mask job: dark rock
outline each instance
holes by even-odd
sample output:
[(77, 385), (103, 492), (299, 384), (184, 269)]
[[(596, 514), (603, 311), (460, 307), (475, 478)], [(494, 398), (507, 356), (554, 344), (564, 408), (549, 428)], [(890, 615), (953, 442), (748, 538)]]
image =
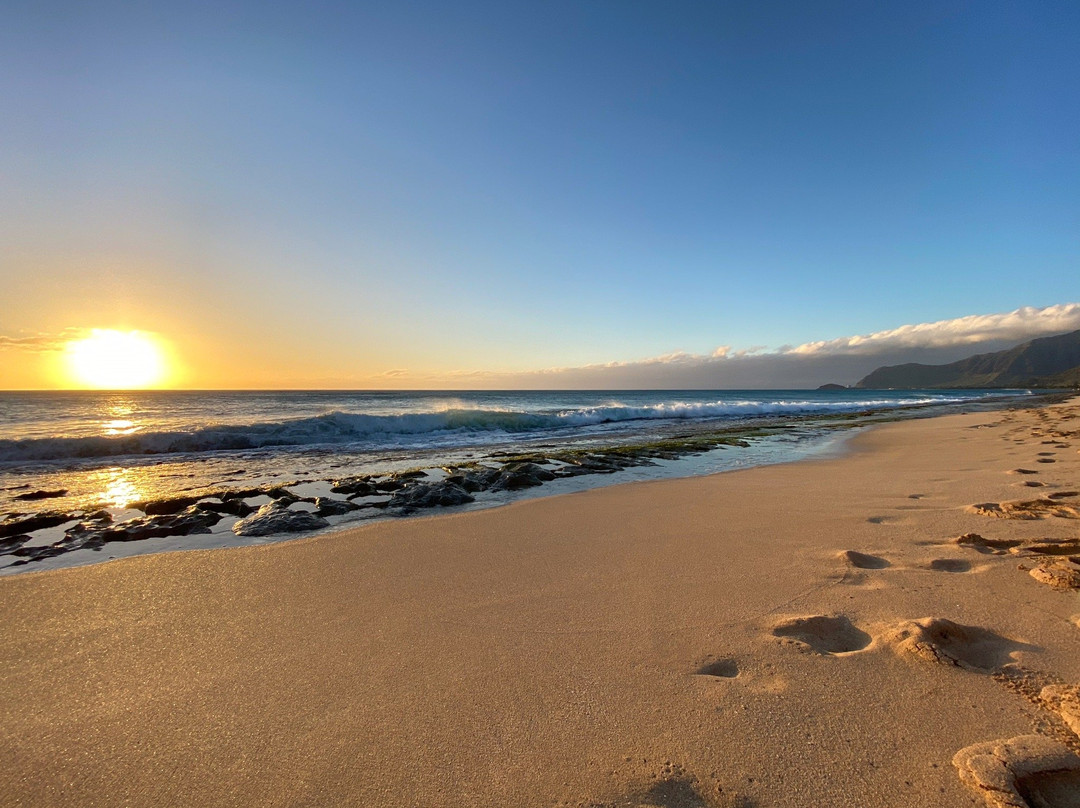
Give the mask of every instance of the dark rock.
[(26, 535), (18, 535), (0, 539), (0, 555), (5, 554), (9, 554), (17, 549), (30, 540), (30, 536)]
[(249, 505), (241, 499), (226, 499), (222, 498), (220, 503), (212, 500), (206, 501), (199, 501), (196, 505), (199, 509), (213, 512), (221, 514), (225, 514), (243, 517), (255, 511), (253, 506)]
[(222, 519), (220, 514), (191, 506), (180, 513), (144, 517), (125, 521), (113, 525), (101, 520), (86, 520), (66, 531), (62, 545), (66, 550), (81, 549), (98, 549), (106, 543), (117, 541), (136, 541), (158, 537), (211, 533), (210, 527)]
[(501, 470), (502, 473), (527, 474), (541, 480), (545, 481), (554, 479), (554, 475), (551, 471), (531, 462), (522, 461), (505, 464)]
[(388, 479), (379, 481), (373, 484), (374, 489), (378, 492), (383, 492), (387, 493), (399, 491), (405, 487), (406, 483), (400, 479), (388, 478)]
[(603, 462), (619, 470), (631, 467), (655, 465), (649, 458), (678, 459), (689, 452), (679, 452), (674, 450), (658, 448), (645, 448), (632, 453), (622, 453), (603, 456)]
[[(631, 464), (636, 466), (657, 465), (651, 462), (650, 458), (655, 459), (677, 460), (685, 455), (674, 451), (656, 449), (643, 452), (642, 456), (633, 458), (634, 462)], [(688, 453), (695, 455), (702, 453), (697, 451)]]
[(491, 468), (478, 468), (474, 469), (455, 469), (443, 481), (457, 486), (467, 492), (473, 493), (489, 489), (500, 476), (500, 470)]
[(349, 501), (323, 497), (316, 497), (315, 502), (317, 513), (320, 517), (341, 515), (352, 511), (359, 510), (359, 506)]
[(319, 515), (305, 511), (291, 510), (275, 502), (263, 506), (255, 513), (236, 522), (232, 529), (237, 535), (252, 536), (261, 536), (284, 533), (302, 532), (326, 527), (330, 524)]
[(594, 456), (575, 457), (567, 462), (574, 464), (558, 470), (558, 476), (579, 476), (585, 474), (599, 473), (603, 474), (614, 473), (621, 470), (622, 466), (602, 457)]
[(554, 480), (557, 476), (551, 471), (535, 464), (526, 462), (513, 462), (505, 465), (500, 471), (498, 478), (490, 488), (495, 491), (506, 490), (518, 490), (523, 488), (539, 486), (546, 481)]
[(364, 476), (358, 477), (346, 478), (333, 481), (331, 492), (341, 494), (352, 496), (367, 496), (376, 493), (376, 488), (372, 485), (370, 477)]
[(8, 520), (0, 524), (0, 538), (13, 536), (63, 524), (74, 519), (72, 515), (60, 512), (51, 511), (32, 515), (22, 518)]
[(259, 488), (249, 488), (240, 490), (228, 491), (220, 494), (221, 501), (230, 501), (255, 497), (266, 494), (264, 490)]
[(380, 480), (373, 482), (373, 487), (379, 492), (383, 492), (390, 493), (402, 490), (406, 485), (413, 481), (424, 478), (428, 476), (426, 472), (419, 470), (408, 470), (410, 471), (396, 472)]
[(424, 509), (438, 506), (447, 507), (469, 503), (475, 501), (474, 497), (463, 489), (452, 483), (444, 480), (436, 483), (416, 483), (397, 493), (387, 504), (391, 507), (396, 507), (408, 510)]
[(505, 457), (512, 457), (516, 459), (512, 462), (520, 463), (543, 464), (550, 462), (550, 458), (546, 456), (538, 454), (530, 455), (523, 455), (511, 452), (495, 452), (490, 456), (494, 458)]
[(106, 537), (112, 529), (112, 516), (106, 511), (101, 511), (86, 517), (76, 525), (66, 530), (64, 540), (53, 545), (65, 550), (86, 549), (98, 550), (111, 539)]
[(137, 503), (133, 503), (130, 507), (143, 511), (148, 515), (168, 515), (178, 513), (201, 500), (206, 495), (189, 496)]
[(32, 562), (61, 555), (66, 552), (66, 549), (55, 545), (48, 546), (28, 547), (21, 547), (15, 550), (12, 554), (20, 557), (20, 560), (12, 563), (11, 566), (20, 566)]
[(289, 491), (283, 486), (277, 486), (265, 489), (261, 492), (276, 500), (281, 499), (287, 499), (293, 502), (300, 500), (296, 495)]
[(60, 489), (52, 491), (44, 490), (39, 490), (18, 495), (14, 497), (15, 500), (30, 501), (62, 497), (68, 494), (67, 489)]
[[(566, 478), (580, 476), (595, 473), (592, 469), (578, 465), (573, 464), (569, 464), (555, 470), (556, 478)], [(617, 471), (617, 469), (611, 469), (610, 471)]]

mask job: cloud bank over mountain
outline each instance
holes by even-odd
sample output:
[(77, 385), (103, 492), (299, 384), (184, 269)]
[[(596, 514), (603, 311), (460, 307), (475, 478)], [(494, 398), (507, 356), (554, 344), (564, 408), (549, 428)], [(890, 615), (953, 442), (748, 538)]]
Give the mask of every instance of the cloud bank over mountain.
[(463, 372), (445, 380), (456, 387), (482, 387), (571, 389), (624, 388), (812, 388), (827, 382), (852, 384), (879, 366), (910, 362), (947, 363), (979, 353), (995, 351), (1038, 337), (1080, 329), (1080, 303), (1067, 303), (1042, 308), (1024, 307), (1006, 313), (973, 315), (947, 320), (901, 326), (895, 329), (771, 349), (761, 346), (739, 349), (721, 345), (709, 354), (695, 354), (679, 351), (634, 361), (620, 361), (576, 367), (552, 368), (523, 373)]

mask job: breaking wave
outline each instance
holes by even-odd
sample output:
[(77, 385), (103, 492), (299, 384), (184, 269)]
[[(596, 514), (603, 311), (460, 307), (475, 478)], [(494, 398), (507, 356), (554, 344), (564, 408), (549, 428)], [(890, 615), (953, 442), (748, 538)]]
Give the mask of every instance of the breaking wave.
[(126, 435), (34, 438), (21, 440), (0, 440), (0, 462), (53, 460), (258, 449), (262, 448), (354, 444), (390, 447), (405, 442), (415, 447), (418, 437), (453, 434), (501, 433), (516, 435), (640, 420), (669, 420), (817, 414), (968, 401), (973, 397), (934, 396), (925, 398), (845, 400), (841, 401), (801, 400), (749, 400), (688, 403), (675, 401), (636, 407), (613, 403), (603, 406), (535, 412), (492, 409), (447, 409), (434, 412), (375, 415), (333, 412), (311, 417), (236, 425), (211, 425), (188, 431), (150, 431)]

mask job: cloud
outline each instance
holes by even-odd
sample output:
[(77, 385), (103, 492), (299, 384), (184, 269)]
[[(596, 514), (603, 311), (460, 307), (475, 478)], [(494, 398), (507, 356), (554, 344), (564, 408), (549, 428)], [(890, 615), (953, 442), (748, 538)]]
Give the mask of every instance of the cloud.
[(405, 369), (391, 369), (378, 374), (377, 373), (375, 378), (401, 378), (409, 375), (409, 372)]
[(704, 355), (675, 351), (641, 359), (613, 361), (576, 367), (555, 367), (526, 372), (463, 371), (442, 378), (455, 382), (499, 388), (584, 389), (673, 389), (806, 388), (829, 382), (852, 384), (879, 366), (909, 362), (946, 363), (978, 353), (996, 351), (1036, 337), (1080, 329), (1080, 303), (1068, 303), (1041, 308), (1025, 307), (1008, 313), (975, 315), (929, 323), (906, 325), (890, 330), (771, 349), (759, 345), (737, 350), (725, 344)]
[(1000, 314), (974, 315), (929, 323), (915, 324), (869, 334), (808, 343), (790, 349), (789, 353), (806, 355), (826, 353), (836, 354), (841, 353), (872, 354), (899, 348), (937, 348), (995, 341), (1023, 341), (1034, 337), (1080, 329), (1080, 303), (1068, 303), (1043, 308), (1023, 307), (1011, 312)]
[(0, 350), (12, 350), (39, 353), (62, 350), (68, 342), (84, 335), (86, 330), (70, 328), (56, 334), (40, 333), (22, 336), (12, 336), (0, 334)]

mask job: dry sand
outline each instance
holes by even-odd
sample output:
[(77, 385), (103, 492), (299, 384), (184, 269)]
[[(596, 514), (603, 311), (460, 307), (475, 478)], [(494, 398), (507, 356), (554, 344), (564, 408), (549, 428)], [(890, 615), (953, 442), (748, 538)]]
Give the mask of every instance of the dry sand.
[(1080, 805), (1076, 688), (1080, 680), (1080, 597), (1069, 581), (1080, 537), (1080, 409), (1075, 402), (1046, 410), (972, 414), (890, 424), (858, 436), (848, 456), (691, 479), (631, 484), (460, 515), (385, 522), (338, 534), (259, 547), (148, 556), (1, 579), (0, 802), (5, 805), (278, 806), (859, 806)]

